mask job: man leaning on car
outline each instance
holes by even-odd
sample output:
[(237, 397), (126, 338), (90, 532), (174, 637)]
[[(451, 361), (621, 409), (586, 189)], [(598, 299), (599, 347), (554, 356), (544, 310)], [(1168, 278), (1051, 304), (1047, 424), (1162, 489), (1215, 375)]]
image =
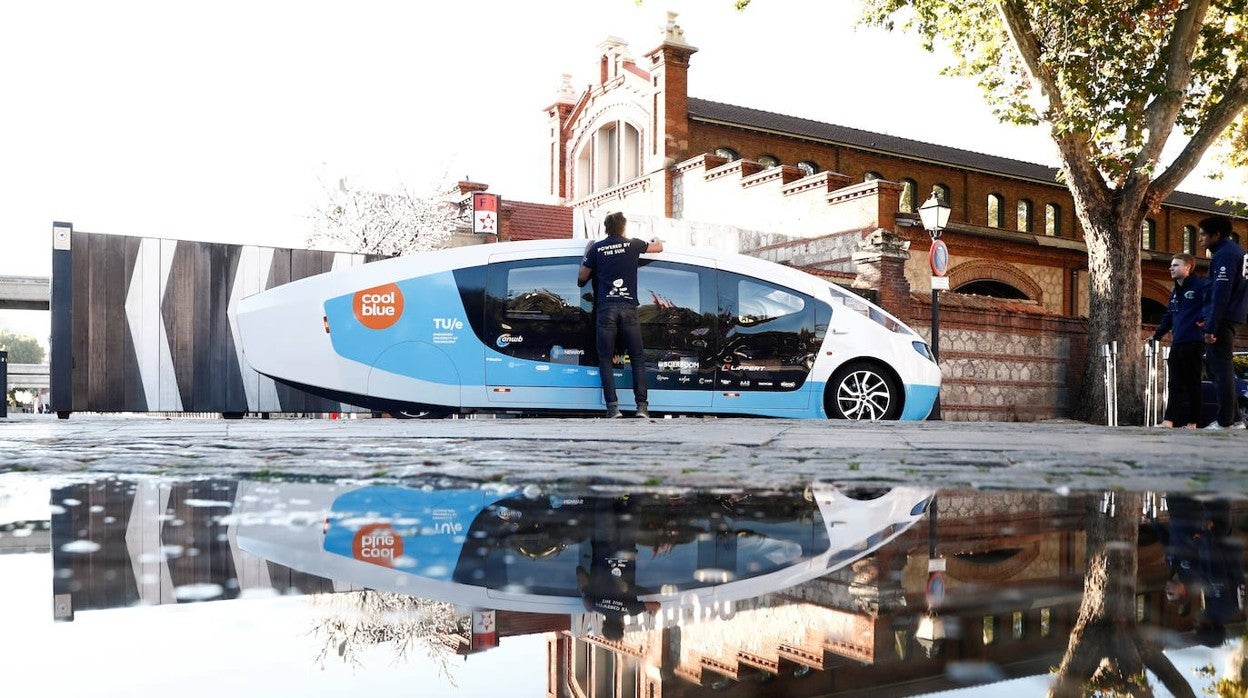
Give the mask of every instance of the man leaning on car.
[(1245, 428), (1244, 422), (1239, 421), (1233, 364), (1234, 341), (1237, 330), (1248, 318), (1248, 281), (1245, 277), (1245, 265), (1244, 250), (1231, 238), (1231, 220), (1224, 216), (1213, 216), (1199, 221), (1199, 239), (1212, 254), (1208, 280), (1208, 291), (1203, 320), (1204, 341), (1207, 345), (1206, 360), (1213, 383), (1218, 405), (1217, 417), (1205, 429)]

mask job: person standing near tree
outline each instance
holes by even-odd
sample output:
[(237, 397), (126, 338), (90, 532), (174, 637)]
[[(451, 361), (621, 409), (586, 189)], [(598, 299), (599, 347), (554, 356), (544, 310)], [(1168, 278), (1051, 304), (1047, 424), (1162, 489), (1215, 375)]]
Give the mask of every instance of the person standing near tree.
[(1244, 250), (1232, 239), (1231, 222), (1227, 216), (1213, 216), (1201, 220), (1198, 226), (1200, 240), (1212, 254), (1208, 283), (1207, 301), (1203, 314), (1203, 329), (1207, 361), (1218, 403), (1217, 417), (1205, 429), (1245, 428), (1244, 423), (1239, 420), (1233, 363), (1234, 344), (1237, 330), (1248, 318), (1248, 281), (1245, 277), (1245, 265)]
[(578, 286), (584, 286), (592, 277), (594, 281), (596, 344), (599, 359), (600, 377), (609, 418), (621, 417), (612, 361), (617, 335), (621, 338), (627, 351), (632, 372), (637, 417), (649, 417), (644, 350), (638, 313), (638, 267), (640, 254), (663, 252), (663, 243), (656, 238), (649, 242), (625, 237), (626, 221), (623, 213), (615, 212), (605, 217), (604, 226), (607, 237), (588, 246), (578, 273)]
[(1201, 373), (1205, 344), (1200, 322), (1204, 311), (1206, 282), (1195, 274), (1195, 257), (1186, 253), (1175, 254), (1170, 263), (1169, 270), (1175, 285), (1170, 296), (1168, 308), (1152, 338), (1152, 342), (1157, 342), (1168, 333), (1172, 334), (1172, 345), (1167, 361), (1169, 365), (1168, 387), (1169, 399), (1166, 406), (1163, 427), (1184, 426), (1196, 428), (1202, 405)]

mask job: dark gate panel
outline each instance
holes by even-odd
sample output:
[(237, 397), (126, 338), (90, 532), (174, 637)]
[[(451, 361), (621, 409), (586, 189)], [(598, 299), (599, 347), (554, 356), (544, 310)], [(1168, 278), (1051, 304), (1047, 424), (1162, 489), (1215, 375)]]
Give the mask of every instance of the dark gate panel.
[(281, 385), (251, 370), (243, 358), (231, 312), (239, 300), (254, 293), (343, 266), (356, 266), (374, 258), (358, 254), (286, 249), (75, 232), (68, 223), (56, 223), (70, 231), (54, 249), (52, 347), (69, 347), (69, 351), (55, 351), (50, 369), (52, 408), (58, 412), (86, 411), (117, 412), (336, 412), (360, 410)]

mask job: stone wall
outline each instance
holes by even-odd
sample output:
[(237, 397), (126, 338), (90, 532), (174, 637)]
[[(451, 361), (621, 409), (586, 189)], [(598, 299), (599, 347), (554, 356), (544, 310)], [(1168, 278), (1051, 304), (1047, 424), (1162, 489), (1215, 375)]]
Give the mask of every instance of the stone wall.
[[(1033, 303), (947, 293), (940, 297), (940, 362), (942, 370), (941, 409), (943, 419), (954, 421), (1028, 421), (1069, 417), (1078, 395), (1086, 352), (1086, 328), (1084, 320), (1061, 317)], [(914, 293), (911, 306), (915, 313), (909, 320), (913, 328), (930, 341), (931, 295)]]

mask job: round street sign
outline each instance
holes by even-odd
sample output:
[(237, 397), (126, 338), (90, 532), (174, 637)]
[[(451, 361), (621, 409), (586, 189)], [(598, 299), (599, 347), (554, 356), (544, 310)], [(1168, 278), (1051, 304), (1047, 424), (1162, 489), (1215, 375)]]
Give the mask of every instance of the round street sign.
[(932, 273), (937, 276), (945, 276), (948, 271), (949, 265), (949, 252), (946, 244), (941, 239), (934, 239), (929, 252), (929, 260)]

